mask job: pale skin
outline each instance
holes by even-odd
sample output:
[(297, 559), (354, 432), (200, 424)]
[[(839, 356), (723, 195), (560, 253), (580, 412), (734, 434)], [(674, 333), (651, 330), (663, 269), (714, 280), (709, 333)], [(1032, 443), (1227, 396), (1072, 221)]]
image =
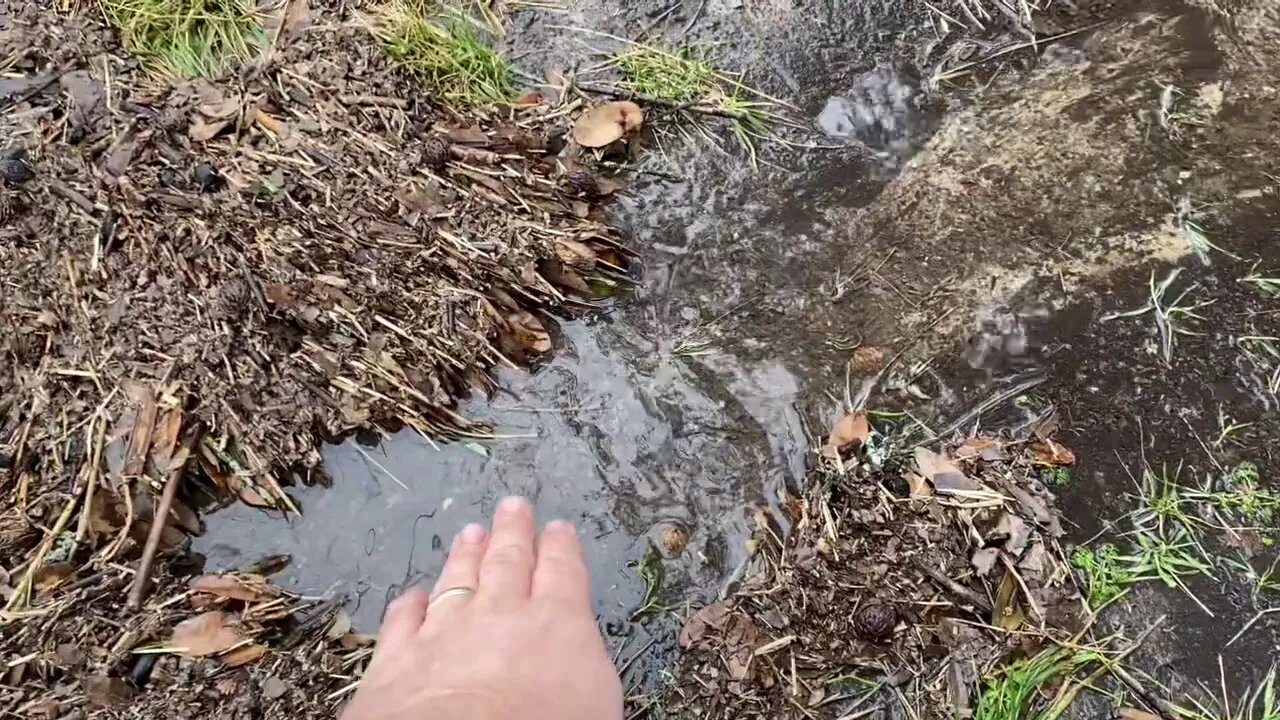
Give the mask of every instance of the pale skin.
[[(622, 688), (591, 613), (587, 572), (574, 528), (564, 521), (552, 521), (538, 535), (532, 508), (521, 498), (507, 498), (497, 506), (491, 532), (479, 524), (468, 525), (456, 538), (433, 591), (410, 590), (389, 605), (371, 664), (341, 720), (508, 720), (552, 717), (558, 720), (621, 720), (623, 714)], [(446, 593), (453, 588), (471, 588), (474, 593)]]

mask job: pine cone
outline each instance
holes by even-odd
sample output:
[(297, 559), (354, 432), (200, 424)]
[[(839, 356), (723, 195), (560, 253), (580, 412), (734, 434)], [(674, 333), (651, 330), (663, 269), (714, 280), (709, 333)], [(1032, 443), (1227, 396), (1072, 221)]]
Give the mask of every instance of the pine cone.
[(590, 197), (598, 195), (600, 190), (598, 182), (596, 178), (590, 171), (583, 169), (575, 169), (569, 173), (566, 182), (567, 185), (574, 193)]
[(221, 319), (231, 319), (241, 316), (252, 299), (252, 291), (243, 279), (234, 278), (220, 286), (213, 299), (213, 312)]
[(438, 170), (444, 168), (450, 157), (450, 145), (444, 138), (438, 135), (430, 135), (423, 141), (421, 156), (421, 163), (426, 166)]
[(861, 609), (855, 619), (855, 630), (858, 636), (866, 641), (881, 642), (889, 639), (892, 635), (897, 622), (897, 612), (893, 607), (881, 604), (871, 604)]

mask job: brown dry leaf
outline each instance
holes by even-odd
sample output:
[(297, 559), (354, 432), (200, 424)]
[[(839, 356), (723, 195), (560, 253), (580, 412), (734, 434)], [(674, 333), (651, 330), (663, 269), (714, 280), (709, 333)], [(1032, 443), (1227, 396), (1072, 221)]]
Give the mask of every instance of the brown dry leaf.
[(1076, 460), (1074, 453), (1064, 445), (1049, 438), (1032, 443), (1029, 448), (1033, 461), (1039, 464), (1054, 465), (1073, 465)]
[(263, 291), (268, 302), (278, 307), (285, 308), (289, 307), (295, 303), (297, 299), (297, 293), (291, 286), (282, 284), (270, 284), (264, 286)]
[(86, 677), (82, 682), (86, 701), (93, 706), (101, 708), (114, 708), (122, 706), (129, 702), (134, 693), (133, 687), (120, 678), (98, 674)]
[(1118, 710), (1117, 715), (1122, 720), (1163, 720), (1160, 715), (1134, 708), (1126, 707)]
[(134, 383), (129, 391), (130, 396), (137, 408), (136, 419), (126, 452), (122, 473), (126, 476), (138, 476), (144, 471), (150, 450), (157, 412), (157, 408), (152, 390), (138, 383)]
[(911, 497), (917, 499), (922, 499), (930, 497), (934, 494), (932, 487), (924, 477), (917, 473), (908, 470), (904, 474), (904, 478), (907, 483)]
[(945, 455), (933, 452), (922, 446), (915, 449), (915, 458), (920, 474), (925, 478), (930, 481), (936, 490), (945, 492), (968, 491), (975, 491), (981, 489), (980, 485), (966, 475)]
[(580, 145), (590, 148), (604, 147), (620, 139), (643, 123), (643, 112), (639, 106), (629, 101), (616, 101), (593, 107), (577, 119), (573, 128), (573, 137)]
[(561, 238), (556, 240), (555, 245), (556, 256), (564, 264), (586, 272), (591, 271), (596, 266), (597, 254), (593, 249), (584, 243), (574, 240)]
[(992, 462), (1004, 459), (1003, 444), (997, 439), (979, 436), (969, 438), (954, 451), (956, 460), (961, 461), (977, 459)]
[(231, 118), (239, 114), (243, 106), (242, 98), (238, 95), (233, 95), (220, 100), (202, 103), (198, 106), (198, 110), (207, 117), (213, 119), (222, 119)]
[(226, 120), (217, 120), (210, 122), (197, 118), (190, 126), (188, 130), (188, 137), (192, 140), (198, 142), (206, 142), (213, 139), (230, 125), (232, 121)]
[(555, 260), (545, 260), (539, 264), (538, 270), (547, 281), (554, 285), (575, 291), (585, 296), (593, 295), (590, 287), (586, 281), (577, 273)]
[(711, 629), (719, 629), (723, 627), (729, 614), (730, 606), (729, 601), (721, 601), (704, 607), (689, 617), (680, 631), (678, 638), (678, 642), (681, 648), (688, 649), (702, 640)]
[(44, 592), (55, 588), (74, 574), (77, 566), (71, 562), (59, 562), (41, 566), (36, 572), (33, 579), (33, 583), (37, 592)]
[(224, 652), (241, 643), (245, 638), (238, 632), (229, 626), (230, 618), (226, 613), (214, 610), (206, 612), (183, 621), (173, 628), (170, 640), (174, 650), (187, 657), (197, 658)]
[(838, 450), (854, 443), (863, 443), (870, 436), (870, 425), (865, 412), (860, 411), (846, 414), (835, 423), (831, 429), (828, 438), (828, 445)]
[(544, 353), (550, 351), (552, 346), (550, 335), (546, 330), (543, 324), (537, 317), (526, 311), (520, 311), (507, 316), (507, 322), (517, 343), (525, 350), (537, 353)]
[(196, 578), (190, 586), (193, 593), (207, 593), (222, 598), (238, 600), (246, 602), (258, 602), (273, 599), (279, 595), (278, 591), (267, 583), (261, 575), (206, 574)]
[(261, 658), (266, 652), (266, 648), (260, 644), (254, 643), (250, 643), (233, 649), (219, 655), (218, 659), (226, 665), (230, 667), (240, 667)]
[(484, 145), (488, 144), (490, 140), (488, 135), (484, 131), (478, 127), (469, 127), (465, 128), (453, 128), (445, 130), (445, 134), (452, 143), (480, 145)]
[(265, 130), (273, 134), (280, 139), (286, 138), (289, 134), (287, 125), (277, 118), (261, 109), (256, 109), (254, 117), (255, 123)]
[(170, 463), (173, 453), (178, 441), (184, 413), (179, 409), (170, 409), (160, 415), (153, 430), (150, 453), (153, 467), (159, 472), (166, 473), (170, 470)]
[(543, 99), (542, 93), (537, 90), (531, 89), (526, 89), (518, 95), (513, 101), (513, 106), (518, 107), (530, 107), (539, 105)]

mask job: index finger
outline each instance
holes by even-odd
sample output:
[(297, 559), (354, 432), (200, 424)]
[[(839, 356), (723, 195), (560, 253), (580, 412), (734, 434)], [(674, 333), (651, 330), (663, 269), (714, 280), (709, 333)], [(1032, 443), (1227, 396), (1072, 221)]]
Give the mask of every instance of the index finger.
[(539, 539), (537, 561), (533, 579), (532, 596), (535, 602), (549, 602), (567, 607), (575, 611), (590, 615), (590, 594), (588, 572), (585, 565), (582, 548), (572, 524), (557, 519), (547, 524)]

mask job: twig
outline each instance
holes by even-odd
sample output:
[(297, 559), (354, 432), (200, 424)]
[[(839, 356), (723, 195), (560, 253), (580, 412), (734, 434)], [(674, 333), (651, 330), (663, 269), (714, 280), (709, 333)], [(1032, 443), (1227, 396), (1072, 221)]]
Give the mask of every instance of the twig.
[(172, 507), (180, 481), (193, 448), (204, 435), (204, 424), (198, 421), (189, 429), (183, 441), (182, 448), (183, 456), (180, 463), (170, 469), (160, 500), (152, 516), (152, 522), (139, 565), (129, 592), (127, 603), (128, 610), (139, 611), (149, 581), (162, 534)]
[(912, 560), (913, 566), (930, 577), (937, 584), (944, 589), (966, 601), (977, 608), (989, 613), (993, 610), (989, 601), (975, 591), (955, 581), (941, 571), (920, 560)]
[(97, 208), (93, 202), (77, 191), (73, 189), (65, 183), (57, 179), (49, 179), (47, 183), (50, 190), (56, 194), (66, 199), (91, 216), (95, 216)]

